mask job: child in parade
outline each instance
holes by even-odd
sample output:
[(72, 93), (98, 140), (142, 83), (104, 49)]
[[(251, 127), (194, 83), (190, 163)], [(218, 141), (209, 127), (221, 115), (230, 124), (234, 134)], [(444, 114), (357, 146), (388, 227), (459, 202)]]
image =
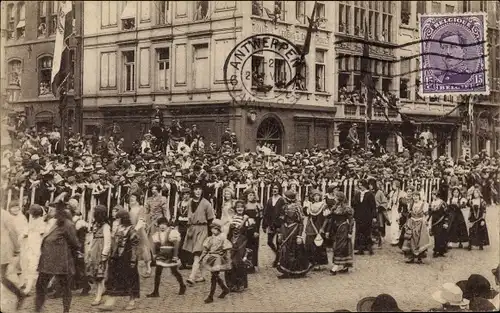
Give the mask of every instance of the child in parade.
[(101, 305), (102, 295), (105, 290), (105, 280), (107, 276), (108, 260), (111, 247), (111, 228), (108, 222), (107, 208), (102, 205), (98, 205), (94, 208), (93, 215), (93, 224), (91, 228), (92, 238), (86, 259), (86, 274), (89, 278), (96, 286), (96, 293), (95, 300), (90, 304), (93, 306)]
[(231, 259), (232, 265), (230, 270), (225, 272), (225, 280), (228, 287), (232, 292), (240, 292), (248, 287), (248, 281), (246, 265), (244, 261), (248, 239), (247, 236), (247, 232), (249, 217), (245, 213), (245, 203), (241, 200), (236, 200), (234, 209), (235, 213), (230, 224), (228, 239), (232, 243), (231, 254)]
[(203, 262), (204, 266), (211, 272), (211, 283), (210, 292), (207, 298), (205, 299), (205, 303), (210, 303), (214, 301), (213, 297), (218, 283), (223, 292), (218, 296), (223, 300), (230, 291), (223, 280), (220, 276), (220, 271), (226, 271), (231, 269), (231, 243), (222, 232), (222, 223), (220, 220), (216, 219), (211, 222), (211, 229), (212, 235), (205, 239), (203, 246), (203, 251), (200, 257), (200, 262)]
[(174, 213), (177, 226), (179, 232), (181, 237), (180, 245), (179, 258), (181, 262), (181, 266), (180, 269), (184, 269), (192, 266), (193, 260), (192, 254), (188, 251), (182, 249), (186, 237), (188, 226), (188, 212), (191, 202), (191, 189), (186, 187), (181, 189), (181, 200), (178, 205), (178, 209)]
[(154, 246), (154, 251), (156, 267), (155, 266), (154, 291), (146, 296), (149, 298), (159, 297), (159, 289), (163, 268), (170, 268), (172, 274), (176, 279), (179, 285), (179, 295), (184, 295), (186, 290), (186, 286), (178, 269), (180, 262), (178, 257), (181, 238), (180, 234), (173, 224), (169, 222), (166, 218), (162, 217), (157, 220), (159, 230), (152, 235), (152, 239)]

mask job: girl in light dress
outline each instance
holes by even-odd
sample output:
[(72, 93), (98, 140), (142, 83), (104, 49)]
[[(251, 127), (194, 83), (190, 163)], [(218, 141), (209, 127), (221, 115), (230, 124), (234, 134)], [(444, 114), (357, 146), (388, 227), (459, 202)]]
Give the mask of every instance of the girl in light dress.
[(43, 216), (43, 209), (39, 204), (35, 204), (30, 207), (30, 218), (28, 224), (28, 236), (25, 245), (25, 249), (24, 262), (22, 262), (25, 288), (24, 292), (28, 295), (37, 279), (38, 275), (37, 269), (41, 251), (41, 245), (46, 226), (46, 223)]
[(420, 264), (423, 263), (422, 259), (426, 257), (427, 250), (430, 246), (430, 240), (426, 220), (426, 216), (428, 212), (428, 204), (422, 199), (420, 191), (412, 193), (413, 201), (409, 210), (409, 217), (402, 231), (404, 232), (402, 249), (406, 257), (406, 263), (416, 263)]
[(224, 197), (222, 206), (221, 211), (221, 215), (220, 219), (222, 223), (222, 227), (221, 232), (227, 236), (230, 228), (230, 223), (234, 214), (235, 201), (234, 198), (234, 193), (233, 189), (229, 188), (225, 188), (223, 192)]
[(17, 256), (15, 261), (9, 264), (10, 269), (9, 272), (19, 275), (23, 274), (23, 264), (26, 259), (25, 255), (28, 253), (26, 242), (27, 242), (28, 232), (28, 222), (25, 215), (21, 211), (21, 207), (17, 205), (9, 207), (9, 212), (12, 217), (12, 221), (16, 230), (16, 234), (18, 234), (18, 238), (21, 249), (19, 256)]
[(139, 204), (140, 194), (134, 193), (129, 196), (129, 212), (132, 223), (134, 226), (140, 241), (138, 249), (138, 261), (143, 261), (146, 267), (146, 271), (143, 277), (150, 277), (152, 272), (151, 267), (152, 243), (149, 239), (147, 233), (147, 219), (146, 215), (145, 208)]

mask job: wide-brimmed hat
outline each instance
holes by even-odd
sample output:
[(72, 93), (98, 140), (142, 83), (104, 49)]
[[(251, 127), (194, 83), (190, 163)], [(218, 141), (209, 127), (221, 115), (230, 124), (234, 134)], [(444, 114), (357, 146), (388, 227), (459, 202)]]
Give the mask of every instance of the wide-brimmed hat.
[(360, 300), (357, 305), (357, 312), (404, 312), (398, 306), (397, 302), (391, 295), (385, 294), (381, 294), (376, 297), (366, 297)]
[(472, 299), (469, 304), (469, 310), (473, 312), (493, 312), (498, 311), (493, 303), (486, 299), (479, 297), (475, 297), (477, 298)]
[(312, 190), (311, 191), (311, 196), (314, 196), (318, 194), (318, 195), (322, 195), (321, 191), (318, 189), (314, 189)]
[(285, 200), (286, 199), (288, 201), (292, 202), (296, 200), (296, 193), (294, 191), (288, 190), (284, 193)]
[(498, 294), (498, 292), (492, 289), (490, 283), (484, 276), (477, 274), (473, 274), (469, 276), (468, 280), (463, 280), (456, 283), (457, 286), (462, 290), (464, 298), (471, 300), (476, 297), (479, 297), (487, 299), (491, 299), (495, 298)]
[(442, 304), (446, 304), (447, 303), (453, 306), (463, 306), (469, 303), (469, 299), (464, 299), (462, 290), (457, 284), (451, 283), (446, 283), (442, 285), (441, 289), (432, 294), (432, 298), (438, 302)]

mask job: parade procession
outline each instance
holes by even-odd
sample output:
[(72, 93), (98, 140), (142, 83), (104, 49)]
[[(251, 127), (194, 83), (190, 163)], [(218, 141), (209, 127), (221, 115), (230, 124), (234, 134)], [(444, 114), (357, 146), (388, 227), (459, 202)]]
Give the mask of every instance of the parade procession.
[(500, 1), (2, 1), (2, 75), (0, 204), (1, 209), (1, 312), (195, 312), (199, 311), (260, 312), (400, 312), (407, 311), (494, 312), (500, 309)]

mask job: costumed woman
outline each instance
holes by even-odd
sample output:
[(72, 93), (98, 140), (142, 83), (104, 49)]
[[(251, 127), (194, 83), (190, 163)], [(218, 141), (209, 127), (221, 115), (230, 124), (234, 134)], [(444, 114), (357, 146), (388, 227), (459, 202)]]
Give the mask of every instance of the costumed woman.
[(249, 189), (245, 191), (245, 193), (247, 202), (245, 206), (245, 214), (249, 217), (247, 231), (247, 252), (249, 256), (247, 255), (252, 266), (247, 272), (252, 273), (256, 271), (258, 267), (259, 245), (259, 233), (261, 224), (262, 210), (262, 206), (258, 201), (256, 193), (253, 189)]
[(306, 216), (304, 220), (304, 225), (303, 236), (305, 239), (305, 247), (310, 263), (314, 265), (314, 270), (321, 270), (323, 265), (328, 265), (328, 259), (326, 249), (326, 245), (323, 236), (323, 226), (327, 218), (325, 201), (322, 201), (322, 196), (320, 191), (316, 189), (311, 191), (312, 203), (306, 207)]
[(93, 306), (100, 305), (105, 288), (105, 280), (107, 276), (107, 271), (109, 255), (111, 248), (111, 228), (108, 222), (107, 208), (102, 205), (97, 205), (93, 211), (93, 224), (91, 228), (92, 238), (89, 250), (86, 257), (86, 274), (91, 282), (93, 282), (97, 287), (95, 300), (90, 304)]
[(463, 243), (468, 241), (468, 235), (467, 226), (464, 215), (462, 209), (466, 206), (467, 200), (462, 197), (460, 189), (457, 185), (451, 189), (451, 196), (448, 202), (449, 221), (448, 238), (449, 245), (458, 243), (458, 248), (463, 248)]
[(231, 219), (234, 214), (234, 208), (235, 204), (234, 195), (234, 191), (230, 187), (226, 187), (223, 192), (223, 197), (224, 195), (221, 211), (221, 215), (220, 219), (223, 224), (222, 227), (222, 232), (227, 235), (229, 231)]
[(284, 222), (279, 229), (278, 236), (279, 247), (278, 252), (278, 263), (277, 270), (283, 274), (277, 277), (279, 278), (302, 277), (307, 274), (312, 267), (305, 249), (303, 235), (303, 221), (301, 217), (301, 212), (302, 208), (296, 203), (296, 194), (289, 190), (285, 192), (284, 198), (286, 203), (284, 209), (285, 213)]
[(447, 251), (448, 223), (448, 215), (446, 203), (438, 197), (438, 193), (437, 190), (433, 190), (431, 194), (431, 198), (432, 200), (429, 207), (429, 216), (428, 220), (431, 224), (430, 229), (430, 233), (434, 238), (434, 246), (433, 257), (444, 257)]
[(430, 246), (430, 240), (426, 220), (426, 216), (428, 212), (428, 205), (425, 201), (421, 199), (421, 194), (417, 192), (412, 193), (413, 201), (409, 210), (409, 217), (403, 229), (404, 235), (404, 239), (402, 249), (406, 257), (406, 263), (416, 263), (420, 264), (423, 263), (422, 259), (426, 257), (427, 250)]
[(235, 203), (235, 214), (232, 219), (227, 239), (231, 242), (232, 247), (231, 250), (231, 269), (225, 273), (226, 283), (231, 292), (240, 292), (248, 287), (248, 282), (246, 265), (244, 259), (246, 255), (246, 249), (248, 240), (247, 235), (247, 231), (249, 218), (245, 213), (245, 203), (241, 200), (237, 200)]
[(25, 287), (24, 292), (25, 294), (29, 294), (38, 277), (37, 267), (39, 262), (41, 245), (44, 233), (47, 226), (43, 216), (43, 208), (37, 204), (33, 204), (30, 208), (30, 217), (28, 223), (28, 236), (24, 248), (26, 252), (24, 256), (27, 259), (23, 263), (23, 267)]
[(212, 235), (206, 238), (203, 243), (203, 251), (200, 257), (200, 261), (207, 270), (211, 272), (211, 281), (210, 292), (208, 296), (204, 301), (206, 303), (210, 303), (214, 301), (213, 297), (218, 283), (222, 291), (218, 298), (224, 299), (230, 291), (224, 281), (220, 276), (220, 271), (226, 271), (231, 269), (231, 243), (221, 231), (222, 226), (222, 222), (216, 219), (212, 221), (210, 226)]
[(138, 269), (137, 264), (137, 252), (140, 240), (131, 222), (129, 213), (125, 209), (121, 209), (116, 213), (116, 218), (119, 222), (112, 245), (108, 266), (108, 277), (105, 284), (106, 290), (104, 294), (108, 296), (101, 310), (111, 311), (116, 303), (116, 297), (124, 296), (128, 296), (129, 301), (124, 310), (131, 310), (135, 308), (135, 301), (140, 295), (140, 286)]
[(400, 219), (400, 213), (403, 211), (407, 211), (407, 206), (406, 199), (407, 195), (401, 188), (401, 183), (398, 179), (392, 182), (392, 190), (389, 199), (388, 209), (390, 210), (390, 224), (391, 222), (390, 231), (391, 245), (395, 246), (398, 245), (401, 231), (400, 230), (401, 228), (399, 223)]
[(145, 210), (139, 203), (140, 195), (136, 193), (134, 193), (129, 196), (129, 212), (131, 221), (136, 231), (139, 238), (138, 255), (138, 261), (143, 261), (146, 266), (146, 272), (144, 277), (149, 277), (151, 274), (151, 262), (152, 248), (147, 233), (147, 218)]
[(370, 184), (375, 197), (376, 206), (377, 212), (377, 220), (373, 230), (374, 236), (377, 242), (379, 248), (382, 246), (382, 242), (386, 235), (386, 225), (389, 226), (391, 225), (390, 219), (387, 212), (388, 201), (383, 191), (383, 187), (380, 181), (374, 179), (370, 179), (368, 184)]
[(338, 191), (335, 197), (337, 202), (329, 216), (325, 228), (326, 237), (331, 237), (333, 242), (333, 266), (330, 271), (334, 276), (338, 273), (347, 273), (349, 268), (353, 266), (353, 256), (352, 235), (354, 223), (353, 218), (354, 210), (347, 204), (347, 198), (343, 192)]
[[(176, 210), (175, 215), (177, 227), (181, 237), (181, 240), (179, 246), (182, 248), (185, 240), (188, 227), (188, 212), (191, 202), (191, 189), (186, 187), (181, 189), (181, 200), (178, 205), (178, 209)], [(180, 249), (179, 254), (179, 258), (181, 262), (180, 270), (191, 267), (193, 263), (193, 257), (191, 253), (185, 250)]]
[(472, 194), (472, 198), (469, 202), (470, 209), (469, 222), (471, 223), (471, 227), (469, 229), (469, 243), (468, 250), (470, 251), (473, 246), (479, 247), (480, 250), (483, 250), (483, 247), (489, 245), (489, 238), (487, 226), (485, 218), (486, 216), (486, 203), (483, 199), (480, 191), (476, 187)]

